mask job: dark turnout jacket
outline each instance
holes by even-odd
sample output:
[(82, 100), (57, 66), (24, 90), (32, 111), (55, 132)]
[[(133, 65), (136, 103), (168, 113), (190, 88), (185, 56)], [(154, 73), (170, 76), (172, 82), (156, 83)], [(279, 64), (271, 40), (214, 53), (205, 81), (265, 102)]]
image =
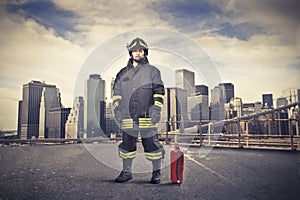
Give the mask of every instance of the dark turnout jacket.
[(113, 89), (113, 104), (115, 117), (119, 120), (127, 119), (131, 119), (136, 122), (138, 122), (139, 118), (150, 118), (152, 108), (161, 109), (163, 105), (164, 86), (161, 78), (160, 71), (154, 66), (150, 65), (146, 57), (145, 57), (143, 61), (135, 68), (132, 63), (132, 57), (128, 62), (127, 66), (121, 69), (117, 75), (115, 81)]

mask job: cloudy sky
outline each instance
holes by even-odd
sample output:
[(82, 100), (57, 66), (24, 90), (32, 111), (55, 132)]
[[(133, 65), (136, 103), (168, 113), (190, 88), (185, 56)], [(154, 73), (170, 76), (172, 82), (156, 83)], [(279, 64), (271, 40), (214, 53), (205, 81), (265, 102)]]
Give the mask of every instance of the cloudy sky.
[[(261, 101), (262, 93), (272, 93), (275, 99), (289, 94), (289, 89), (300, 89), (300, 22), (300, 1), (294, 0), (230, 0), (226, 1), (218, 0), (152, 0), (148, 1), (90, 0), (75, 1), (69, 0), (38, 1), (14, 0), (1, 0), (0, 9), (0, 128), (7, 129), (17, 129), (17, 119), (18, 101), (22, 99), (22, 85), (33, 80), (41, 80), (47, 83), (57, 85), (61, 92), (63, 106), (72, 107), (75, 86), (85, 79), (90, 69), (85, 65), (92, 63), (92, 69), (99, 69), (90, 73), (99, 72), (109, 86), (111, 78), (117, 69), (113, 64), (124, 65), (128, 58), (125, 47), (134, 37), (139, 36), (146, 40), (153, 51), (149, 56), (163, 71), (162, 76), (168, 86), (172, 86), (173, 74), (164, 73), (173, 68), (185, 67), (190, 64), (200, 69), (196, 79), (196, 84), (208, 84), (211, 90), (213, 86), (209, 81), (216, 77), (202, 72), (207, 68), (214, 68), (216, 75), (221, 82), (232, 82), (235, 86), (235, 95), (242, 98), (244, 102), (250, 102)], [(101, 61), (106, 58), (104, 65), (89, 61), (97, 56)], [(204, 67), (197, 66), (201, 61), (210, 60), (211, 64), (203, 64)], [(113, 50), (123, 48), (123, 52)], [(198, 58), (198, 62), (192, 62)]]

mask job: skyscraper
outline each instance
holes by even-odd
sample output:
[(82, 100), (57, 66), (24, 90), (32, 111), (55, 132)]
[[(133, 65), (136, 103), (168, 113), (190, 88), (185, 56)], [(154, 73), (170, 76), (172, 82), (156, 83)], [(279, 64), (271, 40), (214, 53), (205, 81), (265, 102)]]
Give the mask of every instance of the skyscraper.
[(257, 102), (253, 103), (245, 103), (242, 105), (243, 111), (243, 115), (249, 115), (255, 113), (259, 113), (261, 111), (262, 105), (261, 107), (261, 102)]
[(209, 108), (208, 91), (208, 87), (204, 85), (198, 85), (194, 88), (196, 88), (196, 94), (189, 97), (188, 98), (188, 105), (189, 119), (194, 120), (208, 120), (209, 118)]
[(49, 112), (49, 116), (47, 120), (48, 122), (48, 138), (65, 138), (65, 124), (66, 122), (71, 109), (72, 108), (55, 107), (54, 108), (50, 108)]
[(231, 83), (220, 83), (219, 86), (221, 90), (221, 93), (222, 97), (220, 98), (223, 98), (223, 103), (229, 103), (232, 97), (233, 99), (234, 97), (234, 85)]
[(106, 117), (105, 115), (106, 121), (106, 125), (105, 123), (106, 130), (105, 132), (108, 137), (112, 134), (110, 133), (119, 133), (119, 128), (117, 124), (114, 119), (113, 114), (113, 112), (112, 103), (108, 103), (107, 105), (106, 103)]
[(82, 138), (83, 137), (84, 127), (84, 102), (83, 97), (76, 97), (74, 100), (73, 106), (68, 117), (67, 121), (65, 125), (65, 138), (68, 139), (77, 139), (78, 137), (78, 136)]
[(264, 94), (262, 95), (263, 103), (263, 108), (270, 109), (274, 108), (273, 107), (273, 98), (272, 94)]
[(224, 119), (225, 115), (224, 104), (222, 96), (222, 92), (220, 87), (218, 86), (215, 87), (215, 88), (211, 90), (211, 97), (210, 114), (210, 119), (213, 120), (217, 120)]
[(208, 95), (208, 87), (205, 85), (196, 85), (195, 88), (196, 95)]
[[(289, 129), (288, 120), (288, 109), (284, 109), (286, 110), (282, 110), (279, 112), (274, 113), (273, 116), (276, 120), (277, 121), (273, 122), (275, 130), (274, 131), (275, 134), (284, 135), (288, 134), (289, 132), (288, 127)], [(279, 97), (276, 101), (276, 105), (277, 109), (279, 107), (287, 106), (288, 104), (288, 99), (284, 97), (280, 98)]]
[[(179, 88), (165, 88), (164, 103), (161, 115), (162, 115), (161, 120), (162, 121), (169, 121), (171, 125), (165, 128), (169, 131), (174, 129), (183, 128), (184, 124), (179, 122), (187, 120), (187, 114), (188, 116), (187, 109), (187, 91)], [(162, 129), (159, 127), (160, 131)], [(159, 126), (163, 125), (159, 124)]]
[(219, 85), (215, 87), (215, 88), (211, 90), (211, 106), (210, 119), (215, 120), (219, 120), (224, 119), (225, 115), (225, 111), (224, 104), (230, 102), (231, 98), (234, 98), (234, 85), (231, 83), (219, 83)]
[(22, 106), (23, 102), (24, 101), (20, 100), (18, 106), (18, 117), (17, 132), (17, 138), (21, 138), (21, 122), (22, 110)]
[(183, 89), (187, 91), (187, 95), (189, 96), (195, 93), (195, 77), (194, 72), (192, 72), (188, 70), (185, 69), (175, 70), (175, 83), (177, 88), (179, 88)]
[[(20, 131), (21, 139), (25, 139), (38, 138), (39, 136), (40, 114), (41, 110), (40, 109), (43, 90), (52, 90), (57, 91), (57, 89), (55, 85), (49, 85), (39, 81), (32, 81), (28, 83), (23, 85), (22, 103), (18, 104), (23, 108), (21, 108), (19, 113), (21, 114), (18, 116), (22, 118), (17, 121), (21, 124), (17, 126), (22, 130), (18, 130), (19, 133)], [(51, 100), (54, 100), (50, 98), (49, 98), (46, 104), (44, 101), (44, 106), (45, 108), (52, 104)], [(55, 99), (54, 101), (58, 100), (54, 98)], [(44, 123), (45, 121), (45, 117), (44, 119)], [(43, 89), (46, 88), (48, 89)], [(45, 113), (46, 115), (46, 110)]]
[(242, 99), (238, 97), (234, 98), (233, 97), (230, 101), (231, 112), (232, 116), (230, 117), (242, 117), (243, 115), (243, 106)]
[(113, 87), (115, 82), (114, 77), (111, 81), (110, 90), (110, 97), (112, 100), (113, 96)]
[(277, 108), (283, 106), (287, 106), (288, 104), (288, 100), (286, 98), (282, 97), (283, 98), (278, 98), (276, 102), (276, 106)]
[(61, 101), (60, 94), (59, 90), (55, 87), (43, 87), (43, 88), (40, 105), (39, 125), (39, 138), (48, 138), (49, 124), (49, 113), (51, 108), (61, 108)]
[(103, 134), (105, 130), (105, 101), (104, 103), (105, 97), (105, 81), (97, 74), (92, 74), (93, 75), (90, 75), (88, 81), (87, 79), (85, 83), (84, 100), (84, 130), (88, 137), (90, 137), (99, 136)]

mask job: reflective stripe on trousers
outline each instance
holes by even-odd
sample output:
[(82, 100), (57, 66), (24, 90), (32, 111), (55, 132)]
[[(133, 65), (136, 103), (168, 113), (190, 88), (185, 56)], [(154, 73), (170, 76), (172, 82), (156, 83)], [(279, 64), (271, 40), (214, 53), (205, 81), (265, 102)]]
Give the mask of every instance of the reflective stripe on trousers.
[[(160, 144), (157, 133), (157, 129), (147, 129), (149, 130), (143, 129), (145, 130), (127, 132), (123, 131), (122, 138), (122, 142), (119, 146), (119, 156), (124, 159), (136, 158), (137, 143), (137, 139), (139, 132), (140, 132), (145, 155), (146, 159), (151, 160), (149, 161), (158, 160), (164, 158), (164, 154), (165, 152), (163, 146)], [(142, 137), (146, 135), (150, 137)]]
[(128, 152), (122, 152), (120, 149), (119, 152), (119, 156), (123, 159), (132, 159), (136, 157), (136, 151)]
[(145, 155), (148, 160), (155, 160), (162, 159), (162, 153), (160, 150), (159, 152), (155, 152), (149, 153), (145, 152)]

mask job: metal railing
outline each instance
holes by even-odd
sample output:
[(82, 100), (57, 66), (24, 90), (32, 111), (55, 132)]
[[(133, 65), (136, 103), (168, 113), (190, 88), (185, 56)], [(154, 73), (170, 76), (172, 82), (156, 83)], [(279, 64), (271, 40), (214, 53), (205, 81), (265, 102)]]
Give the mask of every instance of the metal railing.
[[(165, 131), (160, 133), (160, 140), (168, 144), (175, 142), (175, 138), (180, 145), (189, 146), (196, 146), (201, 147), (205, 146), (216, 147), (243, 148), (248, 148), (271, 149), (299, 151), (300, 150), (299, 119), (264, 119), (260, 120), (256, 119), (252, 120), (248, 119), (246, 120), (224, 120), (222, 124), (218, 122), (210, 121), (198, 121), (199, 125), (197, 125), (187, 128), (169, 131), (165, 128)], [(265, 128), (265, 132), (250, 133), (249, 126), (251, 124), (257, 124), (261, 123)], [(274, 127), (279, 126), (278, 124), (283, 122), (285, 122), (287, 132), (283, 134)], [(227, 126), (235, 126), (235, 132), (226, 132)], [(215, 125), (219, 126), (218, 132), (211, 131)], [(165, 127), (171, 127), (169, 122), (165, 122)], [(183, 123), (182, 121), (175, 123)], [(221, 133), (220, 129), (224, 130)], [(202, 125), (203, 122), (207, 124)]]
[[(217, 147), (240, 148), (262, 148), (267, 149), (300, 150), (299, 123), (298, 117), (297, 119), (250, 119), (245, 120), (237, 119), (225, 120), (221, 123), (217, 121), (201, 120), (203, 121), (192, 121), (199, 124), (188, 128), (174, 129), (175, 125), (171, 126), (169, 121), (164, 122), (165, 126), (161, 130), (165, 129), (164, 131), (160, 131), (159, 138), (162, 141), (166, 144), (170, 144), (175, 142), (175, 137), (180, 145), (191, 146), (206, 147), (204, 146)], [(122, 139), (114, 134), (114, 137), (85, 138), (71, 139), (57, 138), (35, 139), (0, 139), (0, 144), (13, 146), (14, 145), (25, 145), (56, 144), (83, 143), (117, 142), (118, 142)], [(272, 124), (277, 124), (280, 123), (285, 123), (287, 130), (284, 134), (278, 134), (274, 128), (270, 128)], [(259, 123), (266, 127), (264, 132), (251, 133), (249, 125), (254, 124), (259, 124)], [(176, 122), (172, 121), (172, 123), (188, 123), (181, 121)], [(228, 132), (230, 125), (232, 130)], [(168, 128), (172, 128), (171, 132)], [(216, 125), (219, 128), (215, 128)]]

